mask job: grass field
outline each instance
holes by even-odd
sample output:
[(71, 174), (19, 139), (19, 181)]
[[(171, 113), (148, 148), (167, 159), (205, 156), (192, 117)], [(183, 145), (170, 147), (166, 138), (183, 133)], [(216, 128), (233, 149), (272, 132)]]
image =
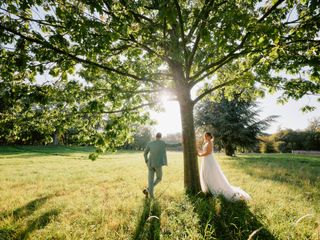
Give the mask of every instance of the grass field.
[(260, 155), (243, 155), (233, 158), (229, 158), (222, 155), (216, 155), (223, 170), (231, 183), (236, 186), (240, 186), (251, 195), (252, 199), (248, 204), (241, 202), (228, 202), (221, 197), (203, 196), (201, 194), (197, 197), (186, 195), (183, 188), (183, 161), (181, 152), (168, 152), (169, 166), (164, 168), (164, 179), (156, 188), (156, 200), (152, 201), (145, 200), (141, 191), (146, 184), (147, 170), (141, 152), (122, 152), (104, 155), (95, 162), (88, 160), (89, 148), (17, 147), (1, 147), (0, 152), (0, 239), (164, 239), (316, 239), (320, 239), (320, 157), (302, 156), (295, 156), (288, 154)]

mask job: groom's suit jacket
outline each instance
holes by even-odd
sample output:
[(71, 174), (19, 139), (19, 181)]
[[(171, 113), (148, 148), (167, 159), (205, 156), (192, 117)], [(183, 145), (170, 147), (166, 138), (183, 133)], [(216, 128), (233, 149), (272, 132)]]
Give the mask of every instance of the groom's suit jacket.
[[(173, 144), (168, 144), (161, 140), (156, 140), (149, 142), (146, 147), (144, 153), (145, 162), (147, 163), (148, 167), (152, 167), (155, 168), (160, 167), (164, 165), (167, 165), (167, 158), (166, 151), (166, 147), (170, 146), (173, 147), (181, 146), (181, 143)], [(149, 157), (148, 155), (149, 153)]]
[[(144, 153), (145, 162), (147, 163), (148, 167), (152, 167), (155, 168), (160, 167), (167, 164), (166, 145), (167, 145), (164, 141), (160, 140), (155, 140), (150, 142), (149, 142), (146, 147)], [(149, 157), (148, 155), (149, 153)]]

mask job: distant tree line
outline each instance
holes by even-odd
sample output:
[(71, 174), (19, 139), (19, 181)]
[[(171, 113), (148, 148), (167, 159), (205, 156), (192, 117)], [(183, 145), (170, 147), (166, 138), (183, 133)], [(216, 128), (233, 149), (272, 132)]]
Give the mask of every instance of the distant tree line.
[[(120, 149), (133, 150), (142, 150), (146, 147), (147, 143), (155, 138), (155, 132), (152, 126), (144, 126), (142, 125), (138, 126), (139, 125), (135, 126), (135, 130), (136, 129), (132, 137), (124, 146), (120, 147)], [(172, 133), (174, 134), (169, 134), (163, 137), (162, 140), (169, 144), (174, 144), (181, 143), (182, 141), (182, 134), (180, 133)], [(182, 146), (169, 146), (168, 145), (167, 150), (171, 150), (180, 151), (182, 150)]]
[(151, 127), (147, 126), (141, 126), (138, 125), (134, 126), (135, 130), (133, 135), (131, 139), (124, 144), (120, 149), (133, 150), (143, 150), (149, 141), (151, 141), (152, 138), (153, 130)]
[[(311, 121), (309, 127), (302, 131), (296, 131), (289, 129), (281, 130), (274, 134), (267, 136), (260, 136), (259, 151), (263, 153), (277, 153), (275, 152), (286, 153), (291, 152), (294, 150), (317, 151), (320, 151), (320, 118)], [(319, 126), (314, 127), (317, 121)]]

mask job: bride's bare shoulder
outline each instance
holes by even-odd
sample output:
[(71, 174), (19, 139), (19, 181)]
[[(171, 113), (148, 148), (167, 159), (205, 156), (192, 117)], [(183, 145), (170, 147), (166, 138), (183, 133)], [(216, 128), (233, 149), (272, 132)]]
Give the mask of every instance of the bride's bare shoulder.
[(213, 146), (211, 141), (207, 141), (205, 144), (205, 148), (207, 149), (209, 149), (207, 148), (212, 149)]

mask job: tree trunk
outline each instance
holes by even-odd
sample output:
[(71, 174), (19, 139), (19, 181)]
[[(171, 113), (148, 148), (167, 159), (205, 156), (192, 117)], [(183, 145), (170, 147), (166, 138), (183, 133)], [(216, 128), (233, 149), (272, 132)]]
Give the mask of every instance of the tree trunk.
[(183, 145), (184, 167), (184, 185), (187, 192), (192, 194), (196, 194), (201, 190), (200, 185), (197, 156), (196, 141), (195, 134), (194, 121), (193, 110), (194, 104), (191, 98), (190, 93), (191, 89), (186, 78), (184, 74), (182, 65), (176, 62), (170, 62), (169, 66), (174, 78), (175, 86), (175, 92), (179, 102), (180, 108), (182, 127), (182, 141)]
[(235, 151), (234, 150), (233, 146), (230, 144), (225, 144), (225, 154), (228, 156), (234, 156)]
[(199, 192), (201, 190), (200, 187), (199, 174), (198, 167), (197, 154), (196, 143), (194, 123), (193, 112), (193, 105), (190, 98), (190, 101), (186, 101), (182, 102), (180, 100), (180, 109), (182, 125), (183, 150), (184, 162), (184, 185), (187, 191), (194, 194)]
[(53, 145), (59, 145), (59, 135), (57, 131), (54, 133), (53, 141)]

